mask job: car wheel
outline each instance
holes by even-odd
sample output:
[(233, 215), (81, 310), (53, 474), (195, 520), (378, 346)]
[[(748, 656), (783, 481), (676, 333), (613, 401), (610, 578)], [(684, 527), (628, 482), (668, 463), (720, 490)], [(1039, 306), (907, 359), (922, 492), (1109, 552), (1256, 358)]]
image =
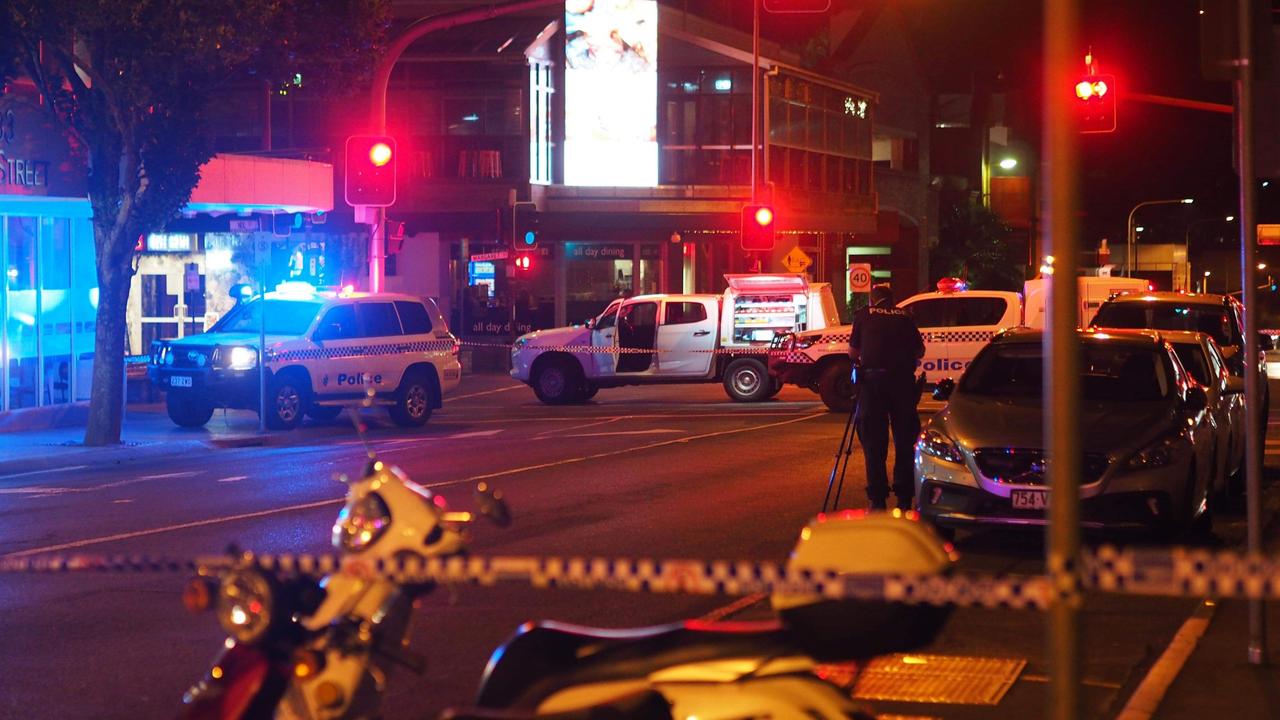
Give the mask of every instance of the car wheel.
[(825, 405), (833, 412), (847, 413), (853, 408), (853, 386), (851, 380), (851, 362), (838, 360), (830, 363), (823, 371), (819, 380), (818, 392)]
[(419, 427), (428, 422), (432, 413), (431, 388), (425, 373), (417, 372), (404, 379), (397, 393), (395, 403), (389, 410), (392, 421), (403, 427)]
[(179, 426), (191, 428), (202, 427), (207, 424), (213, 413), (213, 406), (188, 393), (182, 393), (168, 392), (166, 396), (166, 410), (171, 420)]
[(306, 412), (307, 416), (318, 422), (330, 422), (337, 418), (341, 413), (343, 409), (341, 406), (329, 406), (319, 405), (312, 403)]
[(784, 384), (783, 382), (773, 377), (772, 389), (768, 393), (765, 399), (770, 399), (777, 396), (783, 388)]
[(532, 380), (532, 386), (539, 400), (547, 404), (557, 405), (571, 403), (586, 394), (580, 390), (586, 381), (581, 377), (582, 373), (580, 368), (575, 368), (576, 362), (561, 358), (552, 358), (539, 366)]
[(773, 381), (763, 363), (754, 358), (740, 358), (730, 362), (724, 373), (723, 385), (730, 398), (739, 402), (758, 402), (767, 399), (773, 386)]
[(310, 402), (310, 387), (294, 373), (286, 373), (273, 378), (268, 390), (266, 409), (266, 426), (274, 430), (289, 430), (298, 427)]

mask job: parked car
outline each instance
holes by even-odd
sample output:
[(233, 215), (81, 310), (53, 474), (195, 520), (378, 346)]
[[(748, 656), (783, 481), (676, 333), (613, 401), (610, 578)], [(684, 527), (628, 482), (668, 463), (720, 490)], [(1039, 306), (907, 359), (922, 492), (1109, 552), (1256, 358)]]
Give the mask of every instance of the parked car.
[[(1211, 422), (1206, 391), (1191, 378), (1166, 340), (1159, 333), (1079, 331), (1082, 345), (1081, 526), (1093, 531), (1138, 531), (1172, 535), (1210, 520), (1208, 498), (1214, 482), (1215, 428)], [(980, 352), (958, 383), (948, 380), (941, 382), (934, 395), (949, 402), (923, 429), (916, 447), (915, 462), (918, 508), (922, 515), (944, 531), (975, 525), (1044, 526), (1049, 499), (1043, 421), (1042, 332), (1019, 328), (999, 335)]]
[(1243, 490), (1242, 476), (1245, 448), (1245, 413), (1243, 397), (1244, 379), (1230, 375), (1225, 360), (1215, 341), (1207, 333), (1195, 332), (1162, 331), (1161, 335), (1170, 343), (1183, 366), (1195, 381), (1205, 388), (1211, 417), (1218, 434), (1215, 491), (1222, 495)]

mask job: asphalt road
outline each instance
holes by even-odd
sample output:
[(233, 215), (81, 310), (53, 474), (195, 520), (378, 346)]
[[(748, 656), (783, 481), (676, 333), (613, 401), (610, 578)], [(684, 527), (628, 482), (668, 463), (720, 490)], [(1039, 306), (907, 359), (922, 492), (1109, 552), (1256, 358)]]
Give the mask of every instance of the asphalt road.
[[(471, 487), (482, 478), (506, 492), (516, 520), (506, 531), (482, 523), (473, 532), (474, 553), (784, 559), (804, 522), (819, 509), (844, 417), (828, 414), (812, 393), (788, 387), (775, 401), (754, 406), (729, 403), (718, 386), (678, 386), (605, 390), (586, 406), (553, 408), (540, 405), (529, 390), (500, 377), (470, 377), (422, 431), (402, 431), (376, 422), (369, 435), (375, 452), (447, 498), (453, 508), (469, 508)], [(365, 452), (348, 423), (338, 422), (274, 438), (269, 447), (215, 448), (196, 442), (174, 443), (179, 452), (104, 463), (85, 452), (45, 458), (28, 469), (0, 466), (0, 555), (49, 551), (132, 553), (185, 557), (221, 551), (229, 543), (264, 552), (323, 552), (345, 487), (333, 479), (338, 472), (358, 472)], [(172, 716), (185, 688), (203, 673), (222, 636), (213, 616), (188, 617), (179, 605), (182, 577), (171, 575), (0, 575), (0, 717), (123, 718)], [(706, 615), (736, 599), (551, 591), (506, 586), (439, 592), (425, 602), (411, 644), (429, 659), (425, 677), (394, 671), (386, 704), (387, 718), (419, 718), (471, 698), (489, 653), (524, 620), (539, 618), (613, 627), (653, 624)], [(1195, 607), (1195, 601), (1090, 596), (1085, 611), (1085, 705), (1090, 717), (1110, 716)], [(931, 650), (939, 653), (1026, 658), (1027, 667), (999, 707), (893, 705), (885, 709), (948, 718), (1039, 716), (1047, 694), (1043, 617), (1030, 611), (959, 610)], [(973, 570), (1041, 573), (1043, 549), (1035, 536), (982, 532), (961, 543), (963, 565)], [(1229, 546), (1244, 541), (1240, 513), (1218, 515), (1218, 541)], [(865, 504), (860, 458), (854, 458), (845, 497), (854, 508)]]

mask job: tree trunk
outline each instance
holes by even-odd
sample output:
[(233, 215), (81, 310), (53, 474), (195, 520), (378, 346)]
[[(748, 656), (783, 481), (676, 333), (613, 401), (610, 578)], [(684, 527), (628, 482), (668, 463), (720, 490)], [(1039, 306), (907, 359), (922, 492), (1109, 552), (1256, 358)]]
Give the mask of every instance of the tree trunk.
[(99, 295), (91, 395), (88, 421), (84, 441), (86, 446), (98, 446), (120, 443), (121, 437), (125, 391), (125, 373), (124, 366), (127, 335), (127, 305), (132, 277), (131, 264), (121, 267), (107, 259), (121, 254), (116, 252), (102, 252), (114, 244), (104, 240), (103, 235), (114, 234), (118, 243), (123, 232), (97, 227), (95, 222), (95, 233), (97, 237)]

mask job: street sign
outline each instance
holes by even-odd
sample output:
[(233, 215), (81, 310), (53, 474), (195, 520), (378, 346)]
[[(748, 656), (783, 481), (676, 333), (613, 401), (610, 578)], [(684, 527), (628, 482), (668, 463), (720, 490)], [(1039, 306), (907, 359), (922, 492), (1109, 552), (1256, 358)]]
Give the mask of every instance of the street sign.
[(866, 263), (855, 263), (849, 265), (848, 275), (849, 277), (849, 291), (852, 293), (869, 293), (872, 285), (872, 274), (871, 265)]
[(1259, 245), (1280, 245), (1280, 224), (1257, 224), (1257, 241)]
[(505, 250), (501, 251), (477, 254), (472, 254), (469, 259), (473, 262), (506, 259), (509, 257), (509, 251)]
[(803, 272), (812, 265), (812, 259), (798, 247), (796, 247), (786, 254), (782, 260), (783, 266), (790, 272), (795, 273), (799, 273)]

